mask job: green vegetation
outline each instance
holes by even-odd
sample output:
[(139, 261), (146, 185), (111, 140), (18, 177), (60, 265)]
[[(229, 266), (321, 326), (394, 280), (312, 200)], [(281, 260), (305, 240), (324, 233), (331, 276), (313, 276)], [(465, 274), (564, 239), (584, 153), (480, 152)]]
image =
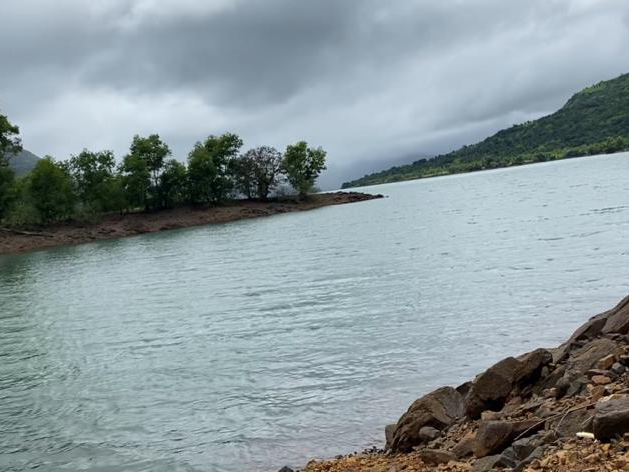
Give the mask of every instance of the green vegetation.
[(587, 88), (573, 96), (560, 110), (548, 116), (503, 130), (479, 143), (430, 159), (422, 159), (405, 166), (398, 166), (343, 184), (343, 188), (370, 185), (504, 167), (590, 155), (607, 154), (629, 150), (629, 73), (612, 80), (605, 81)]
[(106, 150), (95, 152), (86, 149), (64, 162), (59, 162), (48, 156), (43, 159), (35, 159), (32, 171), (17, 179), (13, 169), (15, 160), (19, 159), (22, 150), (19, 138), (19, 129), (10, 123), (6, 116), (0, 115), (0, 224), (11, 227), (24, 227), (46, 225), (70, 219), (92, 221), (107, 213), (118, 212), (157, 211), (188, 204), (197, 205), (220, 204), (230, 199), (243, 197), (264, 200), (282, 183), (288, 180), (303, 199), (313, 188), (318, 175), (325, 166), (325, 152), (321, 148), (311, 149), (304, 141), (288, 147), (284, 155), (272, 147), (262, 146), (240, 154), (243, 142), (237, 134), (228, 133), (218, 136), (211, 135), (203, 142), (196, 143), (188, 156), (187, 166), (175, 159), (167, 159), (172, 154), (170, 149), (156, 133), (146, 137), (134, 136), (128, 152), (117, 167), (114, 152)]

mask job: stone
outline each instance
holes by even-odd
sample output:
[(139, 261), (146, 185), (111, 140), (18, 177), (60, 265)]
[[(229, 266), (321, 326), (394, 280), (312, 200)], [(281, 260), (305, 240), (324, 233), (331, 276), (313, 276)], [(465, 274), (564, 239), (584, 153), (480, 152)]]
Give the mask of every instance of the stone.
[(491, 421), (487, 422), (482, 422), (479, 427), (476, 436), (476, 442), (474, 451), (474, 455), (479, 458), (502, 452), (509, 445), (513, 435), (514, 428), (512, 423), (500, 421)]
[(516, 461), (521, 461), (527, 458), (540, 444), (540, 439), (535, 436), (529, 437), (520, 439), (512, 443), (512, 449), (514, 453), (514, 457)]
[(601, 332), (605, 334), (610, 333), (629, 334), (629, 296), (621, 301), (616, 307), (611, 310), (607, 317), (606, 322)]
[(393, 436), (397, 425), (395, 424), (390, 424), (385, 427), (385, 450), (391, 449), (390, 448), (393, 440)]
[(613, 354), (609, 354), (598, 361), (596, 365), (598, 369), (605, 370), (609, 370), (616, 361), (616, 356)]
[(419, 453), (420, 459), (425, 463), (430, 465), (434, 465), (445, 464), (451, 461), (455, 461), (456, 459), (455, 455), (451, 452), (435, 449), (422, 449)]
[(471, 470), (471, 472), (487, 472), (493, 469), (498, 467), (502, 467), (501, 462), (502, 458), (501, 455), (495, 455), (491, 456), (487, 456), (477, 460)]
[(285, 466), (278, 470), (280, 471), (277, 472), (295, 472), (290, 467), (286, 466)]
[(626, 367), (629, 366), (629, 355), (624, 354), (619, 356), (619, 362)]
[(419, 435), (419, 431), (426, 426), (441, 430), (451, 425), (464, 415), (464, 400), (458, 391), (451, 387), (442, 387), (415, 401), (400, 419), (393, 430), (389, 448), (395, 452), (408, 452), (415, 446), (419, 445), (422, 441)]
[(595, 367), (599, 360), (609, 355), (617, 352), (619, 348), (615, 342), (606, 338), (599, 338), (591, 341), (576, 351), (572, 353), (566, 361), (566, 368), (570, 377), (575, 377), (583, 375), (589, 370)]
[(566, 413), (566, 414), (549, 421), (546, 429), (556, 431), (556, 434), (560, 437), (564, 437), (573, 438), (577, 432), (591, 431), (591, 427), (589, 425), (590, 418), (592, 417), (592, 412), (585, 409), (578, 410), (570, 411)]
[(440, 431), (435, 428), (429, 426), (425, 426), (420, 429), (418, 434), (419, 438), (422, 442), (428, 442), (433, 440), (439, 437), (440, 435)]
[(552, 354), (547, 349), (539, 349), (516, 358), (509, 357), (497, 363), (478, 376), (473, 383), (465, 399), (465, 411), (467, 416), (472, 419), (478, 419), (484, 410), (500, 410), (504, 405), (507, 398), (516, 387), (521, 387), (539, 378), (541, 372), (544, 367), (552, 362)]
[(618, 362), (617, 362), (612, 365), (611, 370), (614, 374), (618, 376), (623, 374), (624, 373), (626, 369), (624, 365)]
[(512, 470), (512, 472), (524, 472), (530, 464), (537, 460), (538, 461), (544, 457), (545, 449), (543, 446), (539, 446), (525, 459), (517, 464)]
[(592, 430), (596, 439), (600, 441), (606, 441), (629, 432), (629, 399), (612, 400), (598, 403), (595, 407), (595, 412)]
[(568, 341), (552, 351), (553, 357), (553, 363), (557, 364), (566, 357), (578, 341), (589, 340), (599, 335), (606, 323), (608, 318), (612, 314), (612, 310), (597, 315), (591, 318), (574, 332)]
[(476, 437), (475, 433), (468, 433), (464, 438), (460, 440), (458, 444), (452, 449), (452, 453), (459, 459), (473, 455), (476, 443)]
[(589, 383), (589, 379), (585, 376), (581, 376), (572, 381), (565, 394), (566, 397), (571, 397), (577, 395), (582, 392), (585, 386)]
[(610, 383), (611, 383), (611, 379), (609, 377), (601, 375), (596, 375), (592, 377), (592, 379), (593, 383), (597, 385), (606, 385)]

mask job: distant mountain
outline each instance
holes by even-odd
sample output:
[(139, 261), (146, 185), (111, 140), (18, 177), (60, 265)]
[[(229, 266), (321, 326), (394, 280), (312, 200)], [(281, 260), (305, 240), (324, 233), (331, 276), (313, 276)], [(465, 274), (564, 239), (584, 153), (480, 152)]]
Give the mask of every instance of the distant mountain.
[(523, 123), (501, 131), (479, 143), (430, 159), (421, 159), (407, 165), (393, 167), (343, 184), (343, 188), (362, 186), (503, 167), (573, 157), (617, 152), (629, 150), (629, 73), (615, 79), (601, 82), (587, 88), (576, 94), (557, 112), (534, 121)]
[(14, 170), (17, 176), (22, 176), (30, 172), (35, 166), (40, 158), (34, 154), (24, 149), (23, 151), (12, 157), (9, 162), (10, 167)]

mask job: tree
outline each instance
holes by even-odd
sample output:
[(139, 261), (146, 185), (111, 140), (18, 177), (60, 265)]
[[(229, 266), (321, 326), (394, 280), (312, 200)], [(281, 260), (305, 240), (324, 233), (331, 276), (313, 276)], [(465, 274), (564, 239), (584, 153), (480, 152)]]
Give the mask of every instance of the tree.
[(243, 143), (238, 135), (231, 133), (226, 133), (220, 136), (210, 136), (202, 143), (196, 143), (188, 158), (188, 167), (191, 198), (194, 203), (201, 203), (218, 202), (226, 199), (234, 187), (231, 172), (233, 166), (231, 162), (237, 155)]
[(286, 150), (283, 160), (283, 168), (287, 175), (289, 182), (298, 192), (301, 197), (305, 197), (314, 187), (316, 180), (322, 171), (326, 169), (325, 163), (327, 154), (321, 147), (315, 148), (310, 148), (304, 140), (294, 145), (289, 145)]
[(119, 168), (121, 176), (123, 192), (127, 205), (127, 210), (139, 208), (147, 209), (148, 204), (147, 197), (151, 183), (151, 175), (146, 161), (138, 156), (133, 154), (125, 156), (122, 163)]
[(158, 194), (159, 192), (158, 187), (160, 175), (164, 165), (165, 158), (171, 154), (170, 148), (161, 139), (158, 134), (153, 134), (147, 137), (134, 136), (130, 149), (130, 155), (145, 162), (147, 171), (149, 172), (149, 182), (148, 195), (145, 201), (145, 206), (147, 210), (151, 207), (154, 208), (158, 207), (159, 198)]
[(182, 203), (186, 198), (186, 192), (187, 176), (186, 167), (175, 159), (171, 159), (165, 163), (163, 172), (160, 177), (159, 189), (160, 199), (160, 204), (162, 208), (171, 208), (176, 205)]
[(0, 221), (4, 218), (9, 210), (14, 199), (12, 189), (15, 182), (15, 176), (13, 170), (7, 166), (0, 166)]
[(200, 143), (196, 143), (193, 149), (189, 154), (188, 159), (188, 190), (191, 203), (196, 204), (206, 204), (211, 202), (213, 198), (213, 186), (216, 179), (216, 168), (212, 157), (209, 151)]
[(116, 190), (113, 181), (115, 178), (114, 171), (115, 161), (113, 152), (108, 150), (97, 152), (92, 152), (85, 149), (79, 154), (71, 157), (68, 164), (68, 167), (76, 186), (78, 196), (83, 204), (97, 211), (106, 211), (112, 209), (112, 197), (116, 200), (118, 199), (111, 193)]
[(11, 157), (22, 150), (21, 142), (19, 138), (19, 128), (11, 123), (6, 116), (0, 113), (0, 167), (8, 166), (8, 162)]
[(47, 156), (39, 161), (34, 168), (29, 177), (28, 191), (35, 207), (39, 213), (42, 222), (46, 224), (65, 219), (72, 215), (73, 210), (74, 198), (72, 180), (70, 176), (62, 166), (54, 161), (51, 157)]
[(256, 193), (255, 172), (255, 163), (252, 158), (245, 153), (245, 154), (233, 159), (230, 164), (230, 172), (233, 178), (235, 190), (249, 199), (252, 199)]
[(241, 191), (250, 199), (254, 193), (258, 198), (263, 200), (267, 199), (269, 194), (277, 185), (282, 169), (282, 154), (273, 147), (263, 146), (257, 148), (251, 149), (237, 159), (237, 163), (235, 171), (236, 179)]

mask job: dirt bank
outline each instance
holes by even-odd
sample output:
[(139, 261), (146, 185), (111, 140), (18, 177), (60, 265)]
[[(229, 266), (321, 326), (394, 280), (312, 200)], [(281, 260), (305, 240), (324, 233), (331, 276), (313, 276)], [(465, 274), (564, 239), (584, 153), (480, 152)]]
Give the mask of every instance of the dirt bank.
[(503, 359), (471, 381), (457, 387), (442, 387), (416, 400), (396, 423), (385, 428), (386, 444), (384, 450), (374, 450), (326, 461), (311, 461), (303, 470), (307, 472), (467, 472), (509, 471), (516, 472), (566, 472), (629, 471), (629, 296), (614, 308), (592, 318), (582, 326), (560, 347), (553, 349), (538, 349), (520, 356)]
[(141, 213), (125, 215), (110, 215), (105, 217), (98, 223), (87, 223), (69, 222), (47, 227), (39, 231), (16, 232), (0, 228), (0, 255), (8, 254), (72, 244), (78, 244), (100, 240), (115, 239), (146, 233), (201, 225), (223, 223), (244, 219), (268, 216), (284, 213), (315, 209), (326, 206), (358, 202), (382, 197), (382, 195), (373, 195), (355, 192), (337, 192), (313, 195), (306, 201), (298, 201), (294, 199), (285, 199), (266, 202), (246, 201), (234, 201), (224, 205), (203, 209), (185, 207), (153, 213)]

